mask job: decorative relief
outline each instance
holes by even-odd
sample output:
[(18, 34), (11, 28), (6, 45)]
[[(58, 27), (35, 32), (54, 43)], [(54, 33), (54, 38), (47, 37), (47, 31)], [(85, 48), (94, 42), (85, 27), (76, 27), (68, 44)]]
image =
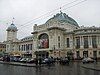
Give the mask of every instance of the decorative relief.
[(36, 40), (37, 39), (37, 35), (34, 35), (33, 39)]
[(51, 31), (49, 31), (49, 35), (51, 39), (53, 35), (54, 37), (54, 33), (51, 29)]

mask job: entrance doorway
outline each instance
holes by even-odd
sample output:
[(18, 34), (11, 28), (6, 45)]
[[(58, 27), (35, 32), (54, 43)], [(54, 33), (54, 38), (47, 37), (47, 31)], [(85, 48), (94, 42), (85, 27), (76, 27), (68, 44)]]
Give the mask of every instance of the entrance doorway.
[(83, 51), (83, 58), (88, 57), (88, 51)]
[(77, 51), (76, 52), (77, 59), (80, 59), (80, 53), (81, 52)]
[(93, 51), (93, 58), (96, 59), (97, 57), (97, 51)]

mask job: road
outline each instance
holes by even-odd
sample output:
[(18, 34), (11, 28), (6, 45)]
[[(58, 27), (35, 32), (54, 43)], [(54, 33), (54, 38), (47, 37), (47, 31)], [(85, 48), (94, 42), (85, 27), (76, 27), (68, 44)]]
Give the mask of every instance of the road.
[(31, 67), (17, 66), (10, 65), (4, 64), (0, 64), (0, 75), (100, 75), (100, 71), (96, 71), (88, 69), (83, 68), (81, 67), (82, 63), (74, 62), (75, 63), (71, 63), (68, 65), (63, 65), (65, 66), (57, 64), (54, 66), (54, 65), (49, 67), (49, 66), (40, 67), (36, 68), (37, 67)]

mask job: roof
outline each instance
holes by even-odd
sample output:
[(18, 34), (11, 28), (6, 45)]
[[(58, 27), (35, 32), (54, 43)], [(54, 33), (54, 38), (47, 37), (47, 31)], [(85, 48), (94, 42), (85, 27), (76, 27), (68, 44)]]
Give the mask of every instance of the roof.
[(45, 23), (51, 22), (49, 21), (55, 20), (59, 21), (61, 23), (65, 22), (63, 23), (68, 23), (72, 25), (78, 26), (79, 27), (77, 22), (72, 18), (67, 15), (65, 14), (67, 13), (60, 12), (60, 13), (55, 14), (57, 15), (53, 15), (55, 16), (51, 18)]
[(7, 31), (18, 31), (17, 27), (12, 23), (7, 29)]
[(21, 39), (21, 41), (26, 41), (33, 40), (33, 35), (29, 35), (31, 36), (27, 36)]

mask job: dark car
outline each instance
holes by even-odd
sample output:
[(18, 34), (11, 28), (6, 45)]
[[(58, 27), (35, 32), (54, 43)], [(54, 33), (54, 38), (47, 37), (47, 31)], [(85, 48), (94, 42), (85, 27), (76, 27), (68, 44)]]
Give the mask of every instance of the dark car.
[(10, 59), (10, 61), (15, 62), (21, 62), (19, 61), (23, 58), (19, 57), (11, 56)]
[(52, 58), (45, 58), (42, 62), (42, 64), (52, 64), (56, 61)]
[(61, 58), (59, 62), (61, 63), (59, 64), (66, 65), (64, 64), (69, 64), (69, 62), (68, 58)]
[(14, 62), (20, 62), (21, 58), (14, 58)]
[(46, 58), (42, 60), (42, 64), (46, 64), (46, 63), (50, 61), (48, 60), (50, 59)]
[(4, 56), (3, 59), (3, 61), (10, 62), (10, 57), (8, 56)]

